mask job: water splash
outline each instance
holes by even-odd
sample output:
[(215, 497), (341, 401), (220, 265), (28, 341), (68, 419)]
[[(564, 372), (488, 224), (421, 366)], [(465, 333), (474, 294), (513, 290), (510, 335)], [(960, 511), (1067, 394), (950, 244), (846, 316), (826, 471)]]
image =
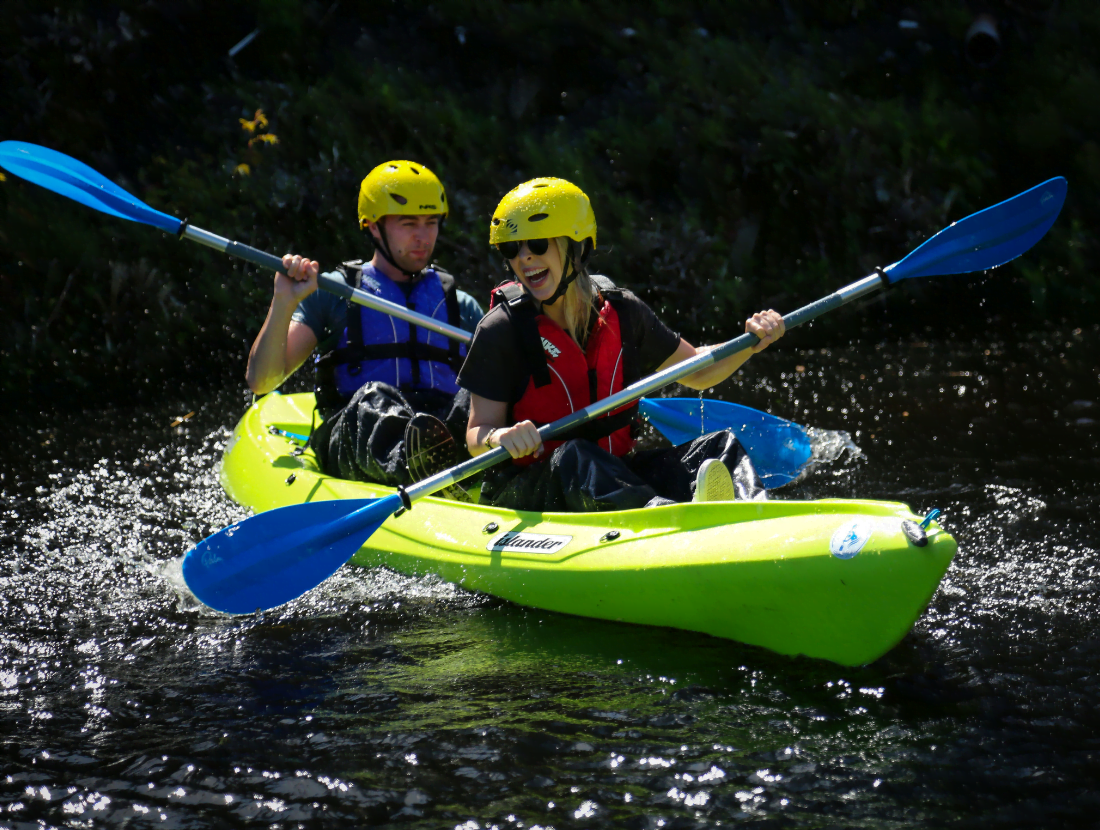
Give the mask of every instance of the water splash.
[[(0, 464), (0, 724), (2, 826), (190, 827), (243, 825), (497, 827), (724, 826), (752, 822), (904, 827), (1094, 825), (1095, 749), (1100, 733), (1100, 587), (1098, 438), (1051, 418), (1048, 397), (1076, 400), (1094, 394), (1096, 360), (1081, 361), (1082, 379), (1070, 390), (1056, 360), (1042, 363), (1030, 351), (1004, 393), (977, 384), (991, 359), (984, 343), (948, 353), (925, 348), (862, 356), (849, 350), (801, 357), (808, 369), (782, 379), (779, 371), (746, 375), (744, 399), (844, 431), (811, 430), (815, 475), (790, 497), (887, 498), (945, 509), (943, 524), (960, 542), (960, 552), (928, 611), (901, 645), (876, 665), (855, 670), (776, 656), (715, 638), (520, 609), (435, 581), (348, 567), (306, 597), (262, 616), (225, 617), (186, 604), (175, 561), (190, 543), (246, 514), (222, 494), (215, 471), (239, 398), (166, 433), (169, 405), (151, 415), (163, 426), (143, 432), (118, 416), (80, 433), (63, 423), (17, 448), (16, 463)], [(1038, 366), (1050, 384), (1029, 401)], [(970, 372), (965, 395), (951, 386), (961, 371)], [(1013, 394), (1019, 411), (992, 399)]]
[(805, 432), (811, 446), (811, 457), (802, 467), (797, 476), (787, 487), (801, 483), (820, 469), (829, 468), (835, 473), (843, 472), (867, 461), (867, 456), (853, 440), (847, 431), (839, 430), (828, 430), (811, 427), (806, 427)]
[(840, 460), (846, 455), (844, 463), (848, 465), (867, 460), (865, 453), (853, 440), (847, 431), (839, 430), (829, 430), (807, 427), (806, 431), (811, 443), (812, 456), (808, 463), (811, 467), (831, 464)]

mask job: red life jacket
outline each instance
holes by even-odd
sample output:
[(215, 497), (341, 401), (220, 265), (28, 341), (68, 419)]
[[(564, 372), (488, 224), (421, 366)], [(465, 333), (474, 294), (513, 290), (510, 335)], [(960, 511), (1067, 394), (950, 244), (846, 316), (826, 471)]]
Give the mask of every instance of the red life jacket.
[[(493, 303), (508, 301), (509, 316), (518, 333), (533, 373), (522, 396), (512, 407), (513, 421), (531, 420), (538, 426), (557, 420), (621, 390), (624, 386), (624, 366), (629, 360), (623, 341), (620, 314), (611, 300), (605, 298), (583, 351), (568, 333), (545, 314), (535, 314), (533, 303), (516, 283), (499, 287), (493, 293)], [(584, 438), (593, 441), (616, 456), (626, 455), (636, 444), (630, 430), (637, 413), (637, 403), (633, 402), (578, 427), (558, 439), (545, 442), (547, 453), (571, 438)], [(522, 465), (546, 458), (545, 452), (538, 458), (529, 456), (513, 461)]]

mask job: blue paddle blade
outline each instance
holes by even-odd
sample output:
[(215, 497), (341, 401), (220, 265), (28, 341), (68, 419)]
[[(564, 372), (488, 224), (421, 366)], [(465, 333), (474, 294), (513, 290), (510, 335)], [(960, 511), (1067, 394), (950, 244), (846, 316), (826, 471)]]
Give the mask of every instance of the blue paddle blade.
[(1056, 177), (1011, 198), (959, 220), (930, 238), (900, 261), (884, 269), (891, 283), (907, 278), (966, 273), (995, 268), (1012, 260), (1032, 247), (1049, 229), (1057, 218), (1065, 200), (1068, 186), (1065, 177)]
[(766, 489), (774, 489), (792, 481), (812, 456), (811, 444), (806, 429), (797, 424), (751, 408), (728, 402), (694, 398), (644, 398), (639, 401), (640, 412), (647, 420), (674, 444), (682, 444), (708, 433), (731, 428), (747, 452)]
[(187, 586), (201, 602), (216, 610), (232, 614), (243, 614), (276, 607), (294, 599), (325, 581), (350, 559), (388, 517), (404, 505), (397, 494), (381, 499), (362, 499), (310, 502), (276, 509), (255, 515), (213, 534), (188, 551), (183, 560), (182, 571)]
[(13, 174), (101, 212), (121, 218), (153, 226), (174, 234), (179, 232), (182, 222), (177, 218), (151, 208), (88, 166), (64, 154), (35, 144), (11, 140), (0, 142), (0, 165)]

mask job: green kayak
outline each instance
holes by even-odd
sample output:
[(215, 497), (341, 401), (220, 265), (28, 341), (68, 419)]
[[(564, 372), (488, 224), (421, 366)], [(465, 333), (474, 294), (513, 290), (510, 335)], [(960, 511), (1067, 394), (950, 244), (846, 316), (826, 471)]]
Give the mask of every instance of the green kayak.
[[(924, 534), (914, 525), (921, 519), (901, 503), (862, 500), (731, 502), (668, 505), (652, 509), (584, 514), (520, 512), (427, 496), (401, 515), (387, 520), (350, 561), (361, 567), (385, 566), (413, 576), (433, 574), (450, 582), (534, 608), (615, 621), (671, 627), (727, 638), (786, 654), (822, 658), (844, 665), (862, 665), (877, 659), (899, 642), (926, 607), (957, 550), (954, 539), (933, 522)], [(391, 495), (389, 487), (334, 478), (320, 473), (312, 453), (283, 433), (309, 434), (314, 414), (313, 394), (275, 394), (254, 402), (238, 424), (226, 450), (220, 473), (224, 489), (236, 502), (257, 512), (301, 502)]]

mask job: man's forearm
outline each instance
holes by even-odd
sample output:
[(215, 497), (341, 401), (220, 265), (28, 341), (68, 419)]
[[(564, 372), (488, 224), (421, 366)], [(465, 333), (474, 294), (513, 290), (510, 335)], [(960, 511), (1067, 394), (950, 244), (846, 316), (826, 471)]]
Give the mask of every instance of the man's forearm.
[(271, 305), (268, 314), (250, 352), (246, 373), (247, 383), (255, 394), (265, 394), (277, 388), (289, 374), (286, 363), (288, 333), (292, 317), (296, 304), (287, 303), (276, 296)]

